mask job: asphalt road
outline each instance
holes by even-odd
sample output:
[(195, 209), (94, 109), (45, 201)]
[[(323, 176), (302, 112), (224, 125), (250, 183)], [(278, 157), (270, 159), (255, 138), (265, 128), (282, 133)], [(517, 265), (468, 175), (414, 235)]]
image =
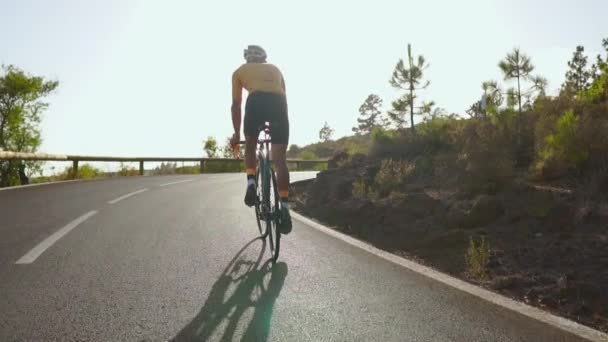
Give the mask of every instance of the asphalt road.
[(242, 200), (245, 183), (243, 175), (229, 174), (132, 178), (55, 184), (0, 192), (0, 341), (411, 341), (581, 341), (577, 337), (424, 277), (296, 221), (292, 233), (283, 238), (280, 261), (274, 266), (268, 262), (269, 254), (264, 243), (255, 239), (257, 231), (252, 210), (244, 206)]

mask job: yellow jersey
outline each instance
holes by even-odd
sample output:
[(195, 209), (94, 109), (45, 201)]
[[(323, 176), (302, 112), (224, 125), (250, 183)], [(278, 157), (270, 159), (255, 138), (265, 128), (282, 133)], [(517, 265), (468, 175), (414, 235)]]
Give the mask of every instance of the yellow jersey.
[(268, 63), (249, 63), (241, 65), (233, 74), (232, 81), (232, 86), (233, 100), (240, 102), (242, 99), (242, 89), (245, 88), (249, 93), (262, 92), (274, 93), (276, 94), (285, 95), (285, 85), (282, 73), (276, 66)]

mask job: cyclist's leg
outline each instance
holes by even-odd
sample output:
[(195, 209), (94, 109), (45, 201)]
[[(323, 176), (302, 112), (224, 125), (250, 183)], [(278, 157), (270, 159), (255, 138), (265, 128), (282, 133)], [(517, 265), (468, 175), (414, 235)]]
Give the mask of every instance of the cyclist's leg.
[(245, 136), (246, 143), (245, 154), (245, 164), (248, 176), (251, 169), (253, 171), (253, 175), (255, 175), (256, 163), (257, 165), (256, 158), (256, 153), (257, 141), (258, 137), (254, 136)]
[(289, 209), (288, 201), (289, 193), (289, 171), (286, 162), (286, 155), (289, 138), (289, 122), (285, 97), (276, 97), (271, 117), (272, 141), (272, 158), (277, 174), (278, 190), (281, 202), (279, 226), (282, 234), (287, 234), (291, 231), (292, 225)]
[(256, 195), (255, 180), (256, 158), (256, 146), (258, 134), (258, 128), (263, 120), (260, 114), (260, 101), (259, 96), (255, 94), (249, 95), (245, 108), (244, 129), (246, 142), (245, 153), (245, 162), (247, 177), (247, 186), (245, 198), (245, 204), (249, 206), (255, 205)]
[(273, 162), (277, 175), (277, 179), (279, 195), (282, 202), (287, 202), (289, 194), (289, 171), (287, 167), (286, 158), (287, 144), (278, 144), (272, 143), (272, 158)]
[(291, 216), (289, 212), (288, 198), (289, 194), (289, 171), (287, 167), (286, 158), (287, 144), (278, 144), (272, 143), (272, 158), (276, 171), (277, 176), (278, 190), (280, 198), (281, 208), (280, 206), (279, 227), (282, 234), (287, 234), (291, 232), (292, 226)]
[(257, 137), (253, 136), (246, 136), (245, 161), (246, 170), (247, 178), (247, 186), (245, 198), (245, 204), (251, 207), (251, 206), (255, 205), (256, 195), (256, 186), (255, 182), (256, 166), (256, 149)]

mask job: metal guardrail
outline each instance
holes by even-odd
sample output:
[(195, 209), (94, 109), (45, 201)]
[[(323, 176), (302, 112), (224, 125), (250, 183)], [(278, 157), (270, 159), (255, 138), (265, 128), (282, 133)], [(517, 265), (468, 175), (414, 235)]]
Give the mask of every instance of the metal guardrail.
[[(64, 155), (60, 154), (32, 153), (5, 151), (0, 151), (0, 160), (23, 160), (46, 161), (70, 161), (73, 163), (72, 172), (72, 178), (75, 179), (78, 175), (78, 167), (80, 161), (97, 162), (139, 162), (139, 174), (144, 175), (144, 162), (198, 162), (200, 166), (200, 172), (204, 174), (207, 162), (223, 162), (242, 163), (243, 159), (217, 158), (185, 157), (122, 157), (100, 156)], [(309, 165), (311, 166), (319, 164), (328, 163), (328, 160), (313, 160), (287, 159), (288, 164), (295, 164), (296, 171), (302, 166)]]

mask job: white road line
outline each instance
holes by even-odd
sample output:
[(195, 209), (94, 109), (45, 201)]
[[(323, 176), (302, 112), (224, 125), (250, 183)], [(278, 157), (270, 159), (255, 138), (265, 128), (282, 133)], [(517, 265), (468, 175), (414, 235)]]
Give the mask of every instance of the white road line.
[(40, 183), (23, 185), (0, 188), (0, 191), (15, 190), (26, 188), (37, 187), (54, 184), (59, 184), (77, 182), (82, 182), (83, 180), (78, 179), (80, 180), (71, 180), (59, 181)]
[(188, 179), (186, 180), (178, 181), (162, 184), (158, 186), (163, 187), (176, 184), (184, 183), (193, 181), (195, 179)]
[(444, 284), (475, 296), (492, 303), (553, 326), (578, 336), (594, 342), (604, 342), (608, 341), (608, 334), (599, 331), (564, 318), (549, 313), (482, 288), (471, 284), (399, 256), (387, 252), (374, 247), (366, 243), (332, 229), (324, 226), (312, 220), (292, 211), (292, 217), (306, 225), (320, 231), (339, 239), (349, 244), (422, 275)]
[(56, 242), (62, 237), (68, 233), (82, 223), (91, 217), (98, 213), (98, 211), (91, 211), (87, 213), (74, 220), (64, 227), (60, 229), (40, 243), (18, 260), (14, 263), (19, 264), (29, 264), (33, 262), (43, 253)]
[(110, 204), (114, 204), (120, 201), (125, 199), (143, 192), (148, 191), (148, 189), (146, 188), (144, 188), (124, 195), (117, 198), (108, 202)]

